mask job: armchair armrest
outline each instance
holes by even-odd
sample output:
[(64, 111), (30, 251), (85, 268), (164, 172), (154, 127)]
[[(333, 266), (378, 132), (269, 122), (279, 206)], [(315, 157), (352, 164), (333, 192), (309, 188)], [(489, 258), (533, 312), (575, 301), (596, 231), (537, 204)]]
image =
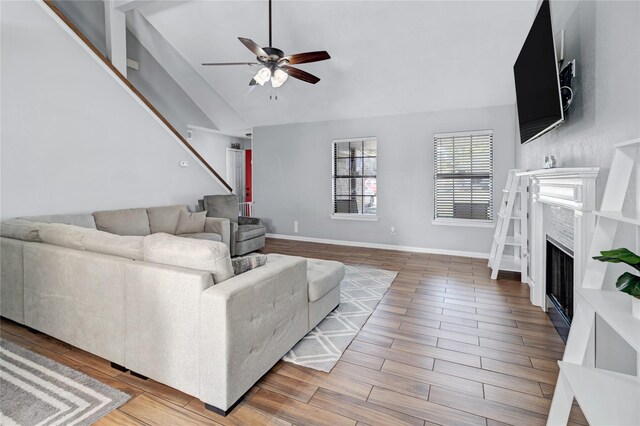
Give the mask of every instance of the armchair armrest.
[(229, 219), (224, 218), (205, 217), (205, 232), (215, 233), (220, 235), (223, 243), (224, 243), (231, 249), (230, 237), (231, 229)]
[(238, 224), (241, 225), (263, 225), (261, 219), (252, 217), (246, 217), (240, 216), (238, 219)]

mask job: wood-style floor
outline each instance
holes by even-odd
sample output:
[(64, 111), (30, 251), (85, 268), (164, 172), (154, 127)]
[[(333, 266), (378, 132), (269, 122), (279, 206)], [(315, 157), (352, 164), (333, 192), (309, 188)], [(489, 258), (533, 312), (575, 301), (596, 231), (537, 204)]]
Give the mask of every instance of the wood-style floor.
[[(365, 264), (400, 272), (391, 287), (363, 328), (331, 372), (326, 373), (280, 362), (250, 390), (235, 410), (225, 418), (205, 410), (201, 401), (152, 380), (145, 381), (111, 368), (108, 362), (43, 334), (35, 334), (8, 320), (1, 321), (2, 337), (85, 373), (133, 396), (128, 402), (99, 421), (99, 425), (263, 424), (278, 425), (503, 425), (536, 425), (545, 423), (558, 371), (556, 360), (561, 358), (565, 346), (546, 315), (529, 302), (528, 287), (512, 277), (492, 281), (485, 260), (447, 256), (339, 246), (270, 239), (264, 251), (341, 261), (350, 264)], [(576, 405), (571, 413), (570, 424), (588, 424)]]

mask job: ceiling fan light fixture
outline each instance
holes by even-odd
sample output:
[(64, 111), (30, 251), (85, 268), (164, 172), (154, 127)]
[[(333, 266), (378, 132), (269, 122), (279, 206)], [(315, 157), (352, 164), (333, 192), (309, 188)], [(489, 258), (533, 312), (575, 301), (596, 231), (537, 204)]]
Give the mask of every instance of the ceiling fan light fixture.
[(288, 78), (288, 74), (284, 71), (278, 68), (273, 72), (273, 74), (271, 78), (271, 84), (273, 88), (276, 88), (281, 86)]
[(254, 77), (255, 81), (262, 86), (266, 82), (271, 78), (271, 70), (267, 67), (263, 67), (258, 71)]

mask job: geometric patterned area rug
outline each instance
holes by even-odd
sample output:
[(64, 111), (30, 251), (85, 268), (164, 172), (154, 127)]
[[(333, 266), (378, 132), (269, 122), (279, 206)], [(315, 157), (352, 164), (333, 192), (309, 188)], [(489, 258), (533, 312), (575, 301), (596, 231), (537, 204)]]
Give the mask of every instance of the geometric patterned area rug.
[(90, 425), (130, 399), (129, 395), (102, 383), (82, 373), (0, 338), (0, 425)]
[(340, 305), (302, 339), (283, 357), (284, 361), (322, 371), (329, 372), (335, 365), (343, 353), (361, 329), (397, 275), (397, 272), (379, 269), (364, 265), (345, 265), (345, 276), (341, 284), (341, 298)]

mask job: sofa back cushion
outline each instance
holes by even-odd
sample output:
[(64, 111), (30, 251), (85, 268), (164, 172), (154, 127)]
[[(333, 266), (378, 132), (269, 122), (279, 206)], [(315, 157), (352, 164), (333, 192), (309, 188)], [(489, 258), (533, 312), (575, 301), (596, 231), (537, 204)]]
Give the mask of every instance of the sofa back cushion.
[(79, 250), (86, 250), (83, 241), (85, 233), (88, 229), (71, 225), (61, 224), (42, 224), (39, 232), (41, 240), (46, 243), (58, 246)]
[(41, 229), (42, 236), (42, 241), (51, 244), (78, 250), (82, 250), (128, 258), (135, 260), (143, 260), (143, 236), (121, 236), (105, 232), (71, 225), (57, 224), (42, 224)]
[(225, 281), (234, 276), (228, 247), (223, 243), (219, 242), (179, 237), (163, 233), (158, 233), (144, 237), (144, 261), (206, 271), (211, 272), (215, 284)]
[(181, 212), (187, 212), (187, 205), (170, 205), (172, 206), (167, 206), (147, 208), (148, 219), (151, 233), (157, 233), (159, 232), (171, 234), (176, 234), (176, 230), (178, 225)]
[(4, 221), (0, 224), (0, 235), (3, 237), (26, 241), (36, 242), (40, 242), (42, 241), (39, 236), (40, 223), (32, 222), (28, 220), (17, 218), (19, 219), (12, 219)]
[(89, 214), (58, 214), (56, 215), (46, 215), (25, 217), (21, 218), (34, 222), (49, 223), (56, 223), (79, 226), (87, 228), (96, 229), (95, 221), (93, 215)]
[(97, 229), (103, 231), (118, 235), (139, 236), (145, 236), (151, 234), (149, 219), (147, 213), (147, 209), (143, 208), (134, 208), (132, 209), (126, 209), (94, 212), (93, 215), (95, 219)]

